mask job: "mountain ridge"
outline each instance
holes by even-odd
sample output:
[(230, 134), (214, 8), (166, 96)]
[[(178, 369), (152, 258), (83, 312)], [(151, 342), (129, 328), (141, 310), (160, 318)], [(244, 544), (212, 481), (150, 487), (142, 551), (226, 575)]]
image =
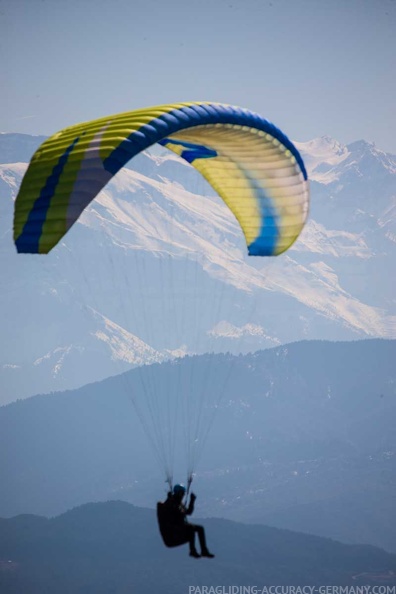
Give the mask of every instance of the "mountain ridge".
[[(202, 355), (138, 368), (76, 390), (36, 396), (0, 407), (0, 474), (4, 479), (0, 497), (0, 516), (29, 512), (53, 515), (86, 501), (117, 498), (142, 506), (165, 494), (163, 475), (129, 398), (132, 393), (144, 405), (147, 388), (158, 397), (154, 402), (174, 403), (176, 412), (180, 396), (171, 387), (179, 386), (182, 395), (204, 397), (203, 427), (213, 421), (213, 428), (206, 441), (194, 481), (194, 488), (199, 495), (197, 515), (217, 516), (309, 532), (351, 543), (369, 542), (396, 552), (396, 526), (392, 509), (395, 494), (396, 448), (394, 421), (396, 411), (395, 340), (374, 339), (362, 341), (337, 343), (319, 341), (283, 345), (248, 355)], [(175, 460), (175, 480), (184, 480), (186, 447), (182, 435), (177, 434), (177, 456)], [(182, 416), (177, 423), (183, 433)]]
[(34, 594), (45, 591), (76, 592), (83, 587), (97, 593), (130, 591), (151, 594), (161, 585), (161, 592), (174, 594), (185, 592), (190, 585), (222, 584), (231, 586), (235, 584), (264, 585), (353, 585), (367, 584), (392, 585), (396, 583), (396, 556), (372, 547), (345, 545), (330, 540), (262, 526), (250, 526), (219, 519), (205, 519), (205, 526), (209, 545), (216, 553), (216, 558), (210, 561), (189, 559), (185, 547), (167, 550), (161, 542), (153, 510), (148, 510), (115, 501), (105, 503), (89, 504), (52, 519), (23, 516), (0, 522), (5, 530), (0, 538), (0, 557), (8, 560), (6, 564), (0, 562), (0, 581), (4, 594), (14, 593), (16, 588)]

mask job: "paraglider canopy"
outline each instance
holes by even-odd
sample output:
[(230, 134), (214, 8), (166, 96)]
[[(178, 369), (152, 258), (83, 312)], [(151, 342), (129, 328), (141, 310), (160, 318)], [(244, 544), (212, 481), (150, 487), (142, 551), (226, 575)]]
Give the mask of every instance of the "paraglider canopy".
[(59, 132), (44, 142), (35, 153), (23, 180), (15, 205), (14, 238), (18, 253), (48, 253), (60, 240), (75, 222), (86, 207), (115, 174), (133, 157), (154, 143), (159, 143), (178, 154), (199, 170), (229, 207), (239, 222), (246, 239), (249, 254), (260, 256), (277, 255), (288, 249), (297, 238), (306, 220), (308, 209), (308, 188), (306, 171), (299, 152), (287, 137), (272, 124), (260, 116), (245, 109), (222, 104), (201, 102), (165, 105), (115, 115), (69, 127)]
[[(156, 143), (174, 152), (202, 174), (235, 216), (245, 237), (248, 253), (253, 256), (275, 256), (287, 250), (299, 236), (308, 215), (309, 192), (307, 174), (299, 152), (293, 144), (279, 129), (262, 117), (246, 109), (217, 103), (192, 102), (157, 106), (106, 117), (68, 127), (46, 140), (35, 153), (24, 177), (15, 203), (14, 240), (19, 253), (48, 253), (57, 245), (91, 202), (121, 168), (132, 158)], [(212, 405), (205, 408), (201, 390), (195, 389), (193, 380), (196, 360), (187, 361), (189, 383), (185, 390), (181, 390), (180, 371), (176, 370), (177, 379), (170, 386), (143, 381), (140, 393), (143, 406), (138, 406), (139, 394), (133, 393), (131, 397), (161, 463), (165, 467), (167, 481), (172, 491), (172, 464), (177, 412), (180, 393), (182, 429), (186, 434), (186, 447), (188, 462), (187, 493), (190, 486), (198, 455), (202, 450), (216, 408)], [(139, 318), (148, 320), (151, 327), (150, 299), (134, 299)], [(209, 299), (204, 297), (199, 311), (208, 310), (212, 300), (213, 322), (219, 322), (215, 312), (220, 311), (220, 297), (216, 306), (212, 291)], [(164, 272), (164, 258), (158, 257), (161, 282), (161, 303), (165, 301), (166, 289), (162, 280), (170, 276), (168, 286), (173, 289), (172, 277)], [(179, 308), (173, 295), (173, 310), (181, 316), (180, 329), (186, 330), (183, 315), (192, 317), (191, 308)], [(195, 313), (196, 324), (191, 325), (197, 334), (202, 318)], [(173, 319), (164, 307), (162, 319), (172, 324)], [(137, 284), (142, 292), (146, 284), (143, 272)], [(197, 278), (196, 268), (193, 275), (184, 275), (184, 285), (189, 284), (185, 279)], [(166, 524), (166, 519), (158, 507), (160, 523)], [(138, 325), (124, 323), (134, 333)], [(224, 386), (217, 394), (219, 402), (224, 392)], [(206, 368), (204, 375), (207, 382), (211, 375)], [(191, 354), (205, 351), (195, 348)], [(149, 413), (143, 414), (145, 402)], [(173, 421), (169, 411), (175, 409)], [(192, 283), (192, 292), (196, 293), (196, 286)], [(135, 272), (140, 269), (138, 258)], [(210, 335), (210, 328), (202, 331)], [(203, 198), (197, 193), (195, 199)]]

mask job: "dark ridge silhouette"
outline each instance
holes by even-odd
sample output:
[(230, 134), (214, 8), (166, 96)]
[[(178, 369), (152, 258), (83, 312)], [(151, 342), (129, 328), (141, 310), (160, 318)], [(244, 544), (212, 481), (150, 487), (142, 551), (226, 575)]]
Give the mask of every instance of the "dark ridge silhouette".
[(89, 504), (74, 509), (60, 516), (50, 519), (26, 515), (0, 521), (0, 589), (3, 594), (71, 594), (75, 593), (116, 594), (132, 593), (147, 594), (183, 594), (189, 591), (189, 585), (258, 585), (327, 585), (396, 584), (396, 557), (374, 547), (343, 545), (332, 540), (261, 526), (246, 525), (219, 519), (206, 519), (205, 524), (210, 540), (217, 553), (215, 560), (193, 559), (188, 556), (188, 548), (166, 549), (162, 544), (153, 510), (143, 509), (118, 501)]

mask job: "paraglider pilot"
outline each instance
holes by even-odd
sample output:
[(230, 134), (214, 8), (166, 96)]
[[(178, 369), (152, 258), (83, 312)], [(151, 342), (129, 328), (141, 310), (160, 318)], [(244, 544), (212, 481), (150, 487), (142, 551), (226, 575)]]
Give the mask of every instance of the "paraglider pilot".
[[(196, 496), (191, 492), (190, 501), (188, 507), (182, 502), (186, 492), (186, 488), (180, 484), (176, 484), (173, 489), (168, 494), (166, 501), (157, 503), (157, 514), (160, 532), (166, 546), (173, 547), (188, 543), (190, 548), (190, 556), (197, 558), (203, 557), (212, 558), (215, 556), (209, 552), (206, 544), (205, 533), (203, 526), (192, 524), (187, 521), (186, 516), (193, 513)], [(195, 544), (195, 536), (197, 533), (201, 550), (201, 554), (198, 553)]]

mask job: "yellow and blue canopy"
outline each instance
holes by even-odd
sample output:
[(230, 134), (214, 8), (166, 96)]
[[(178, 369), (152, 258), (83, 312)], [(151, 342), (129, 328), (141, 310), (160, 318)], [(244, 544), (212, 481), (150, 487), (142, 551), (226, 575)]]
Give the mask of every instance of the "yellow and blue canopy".
[(197, 102), (158, 106), (111, 116), (69, 127), (52, 136), (41, 145), (34, 155), (24, 177), (15, 203), (14, 238), (18, 253), (48, 253), (62, 238), (76, 221), (86, 207), (117, 172), (132, 158), (155, 143), (161, 144), (184, 158), (204, 176), (235, 215), (244, 234), (250, 255), (267, 256), (277, 255), (288, 249), (299, 236), (308, 214), (309, 192), (306, 170), (300, 154), (294, 145), (278, 128), (260, 116), (242, 108), (216, 103)]

